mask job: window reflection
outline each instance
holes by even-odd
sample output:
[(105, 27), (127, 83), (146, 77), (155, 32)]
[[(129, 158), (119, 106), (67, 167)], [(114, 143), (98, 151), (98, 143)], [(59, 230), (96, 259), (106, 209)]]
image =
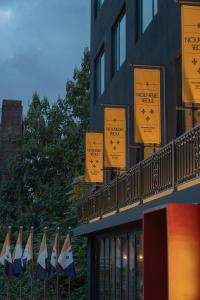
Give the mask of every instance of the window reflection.
[(104, 93), (105, 85), (105, 54), (104, 50), (102, 50), (97, 58), (95, 67), (96, 81), (96, 98), (99, 99), (102, 95)]
[(135, 235), (130, 235), (129, 240), (129, 299), (135, 299)]
[(158, 0), (154, 0), (154, 17), (158, 12)]
[(104, 0), (96, 0), (96, 15), (98, 13), (101, 8), (102, 4), (103, 6)]
[(119, 70), (119, 69), (124, 62), (126, 58), (126, 16), (124, 13), (120, 18), (119, 20), (114, 27), (113, 34), (114, 39), (113, 44), (113, 53), (114, 57), (113, 62), (113, 73), (114, 73)]
[(99, 300), (104, 300), (104, 240), (101, 240), (100, 243), (99, 260)]
[(139, 300), (143, 300), (143, 252), (142, 235), (138, 233), (136, 235), (136, 299)]
[(116, 300), (121, 300), (121, 239), (118, 237), (116, 240)]
[(99, 96), (103, 94), (104, 93), (105, 85), (105, 56), (104, 52), (101, 56), (100, 61), (100, 83), (99, 92)]
[(120, 54), (119, 63), (119, 68), (122, 65), (126, 58), (126, 16), (125, 14), (121, 20), (120, 25), (120, 30), (119, 35), (120, 33), (119, 44), (120, 44), (119, 47), (119, 53), (120, 51), (119, 56)]
[(106, 239), (105, 242), (105, 276), (104, 274), (105, 278), (105, 300), (109, 300), (110, 298), (109, 299), (110, 293), (110, 281), (109, 266), (110, 268), (109, 260), (110, 256), (109, 258), (109, 241), (110, 243), (109, 239)]
[(128, 287), (128, 255), (128, 242), (127, 238), (123, 238), (122, 241), (122, 299), (127, 299), (128, 293), (127, 287)]
[(142, 31), (144, 32), (147, 28), (150, 23), (153, 19), (154, 17), (158, 12), (158, 0), (142, 0)]
[(115, 300), (115, 240), (113, 237), (110, 242), (110, 300)]

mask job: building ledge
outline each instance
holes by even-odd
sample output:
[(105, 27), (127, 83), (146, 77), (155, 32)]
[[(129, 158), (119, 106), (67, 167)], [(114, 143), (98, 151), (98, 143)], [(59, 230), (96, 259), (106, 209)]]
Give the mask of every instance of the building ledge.
[(181, 203), (186, 204), (190, 203), (196, 204), (200, 204), (200, 180), (198, 177), (198, 180), (194, 180), (189, 183), (191, 184), (184, 188), (182, 187), (185, 185), (179, 186), (181, 187), (174, 192), (170, 191), (168, 195), (161, 194), (153, 201), (148, 201), (135, 207), (129, 208), (126, 210), (116, 213), (116, 210), (113, 214), (89, 223), (90, 224), (83, 224), (76, 228), (75, 228), (73, 232), (75, 236), (87, 236), (97, 232), (103, 231), (108, 229), (112, 229), (113, 227), (125, 225), (135, 222), (142, 221), (144, 211), (160, 206), (165, 205), (169, 203)]

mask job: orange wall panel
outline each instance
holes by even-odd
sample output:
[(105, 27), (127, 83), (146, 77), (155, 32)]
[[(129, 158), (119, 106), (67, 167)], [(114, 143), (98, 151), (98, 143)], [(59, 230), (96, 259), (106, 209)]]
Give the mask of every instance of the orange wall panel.
[(169, 204), (167, 211), (168, 231), (168, 266), (169, 300), (200, 300), (200, 206), (194, 205)]

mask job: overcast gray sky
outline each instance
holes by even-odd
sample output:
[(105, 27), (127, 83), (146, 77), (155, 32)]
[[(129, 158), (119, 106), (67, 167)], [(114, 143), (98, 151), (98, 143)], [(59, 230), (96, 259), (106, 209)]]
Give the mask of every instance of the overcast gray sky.
[(57, 100), (58, 96), (64, 96), (66, 80), (72, 77), (74, 67), (80, 65), (84, 47), (89, 45), (90, 17), (90, 0), (0, 0), (0, 99), (18, 99), (23, 100), (24, 110), (26, 111), (28, 103), (31, 99), (33, 92), (37, 91), (41, 97), (47, 96), (50, 102)]

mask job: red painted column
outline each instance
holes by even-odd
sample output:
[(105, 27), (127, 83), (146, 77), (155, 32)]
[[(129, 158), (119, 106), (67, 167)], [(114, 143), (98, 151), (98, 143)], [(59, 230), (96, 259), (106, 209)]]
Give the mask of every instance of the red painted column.
[(167, 228), (166, 223), (167, 219), (166, 212), (166, 208), (162, 209), (151, 212), (144, 215), (144, 300), (168, 300), (168, 293), (167, 270)]

